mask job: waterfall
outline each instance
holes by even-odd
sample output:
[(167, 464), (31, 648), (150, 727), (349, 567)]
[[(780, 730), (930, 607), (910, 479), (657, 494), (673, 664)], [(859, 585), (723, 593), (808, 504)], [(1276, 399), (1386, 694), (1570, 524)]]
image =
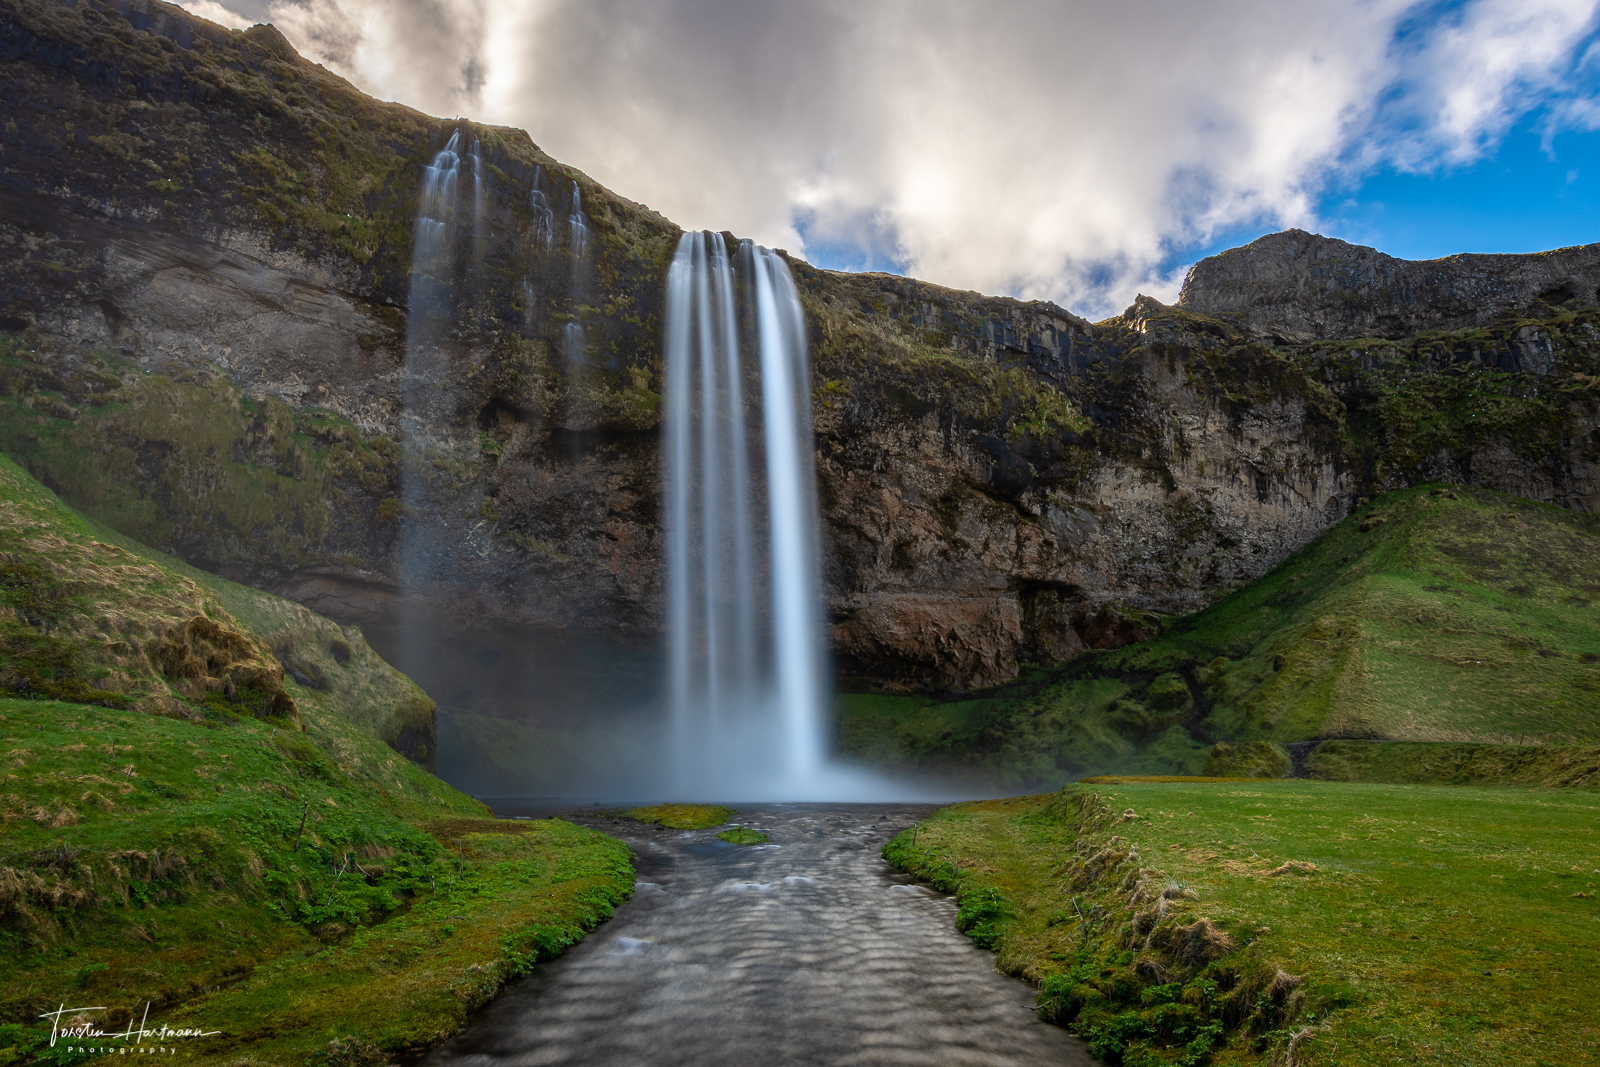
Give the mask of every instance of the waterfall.
[[(785, 261), (771, 251), (743, 241), (735, 264), (719, 234), (689, 233), (682, 238), (668, 274), (664, 453), (669, 689), (673, 764), (682, 788), (747, 796), (774, 790), (797, 797), (822, 769), (824, 680), (820, 579), (807, 359), (799, 298)], [(745, 414), (758, 395), (760, 432), (752, 435)], [(741, 340), (753, 345), (755, 360), (742, 358)]]
[(571, 188), (570, 201), (570, 210), (568, 218), (569, 228), (569, 245), (575, 257), (580, 260), (586, 256), (588, 240), (588, 226), (581, 207), (581, 196), (578, 184), (574, 181)]
[[(414, 231), (410, 312), (437, 315), (450, 311), (449, 295), (454, 267), (454, 247), (453, 232), (459, 225), (459, 181), (464, 161), (475, 175), (479, 169), (476, 165), (476, 138), (463, 138), (463, 130), (457, 129), (423, 172)], [(477, 227), (481, 189), (475, 181), (473, 211), (474, 231)]]
[(572, 272), (570, 296), (573, 320), (566, 324), (563, 331), (562, 348), (570, 372), (581, 371), (586, 365), (585, 332), (577, 317), (583, 301), (586, 280), (584, 262), (587, 253), (589, 232), (587, 222), (582, 210), (580, 188), (574, 180), (571, 185), (568, 220), (569, 234), (569, 246), (572, 256)]
[(457, 128), (423, 171), (414, 231), (401, 422), (403, 446), (401, 465), (401, 501), (408, 518), (401, 526), (400, 577), (409, 589), (426, 585), (447, 552), (451, 537), (442, 520), (441, 496), (451, 491), (437, 482), (429, 459), (437, 445), (428, 427), (448, 422), (456, 390), (451, 386), (452, 334), (461, 315), (459, 289), (473, 287), (481, 276), (485, 206), (485, 176), (477, 138), (467, 128)]
[(530, 197), (532, 220), (532, 241), (535, 246), (547, 252), (553, 248), (555, 230), (554, 225), (554, 212), (543, 186), (542, 166), (536, 166)]
[(564, 357), (570, 368), (581, 367), (585, 361), (585, 338), (582, 325), (576, 322), (568, 322), (563, 329), (562, 349)]

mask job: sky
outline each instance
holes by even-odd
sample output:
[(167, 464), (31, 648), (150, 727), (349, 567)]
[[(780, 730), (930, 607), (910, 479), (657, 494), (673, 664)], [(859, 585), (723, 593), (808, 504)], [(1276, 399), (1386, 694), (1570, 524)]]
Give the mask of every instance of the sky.
[(1523, 252), (1600, 241), (1600, 0), (808, 0), (178, 0), (195, 13), (238, 28), (269, 20), (303, 53), (376, 96), (440, 115), (524, 128), (549, 154), (686, 227), (728, 230), (838, 270), (888, 270), (956, 288), (1053, 301), (1092, 319), (1119, 312), (1140, 292), (1171, 302), (1197, 258), (1294, 226), (1417, 259), (1466, 252)]

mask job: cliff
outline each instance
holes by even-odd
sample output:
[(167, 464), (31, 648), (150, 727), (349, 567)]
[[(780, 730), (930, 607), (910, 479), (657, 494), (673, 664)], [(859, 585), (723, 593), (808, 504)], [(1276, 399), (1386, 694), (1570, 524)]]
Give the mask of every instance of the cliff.
[[(90, 515), (206, 569), (273, 590), (346, 622), (374, 618), (396, 599), (403, 553), (426, 575), (405, 593), (459, 617), (653, 634), (661, 623), (658, 431), (663, 283), (679, 228), (546, 155), (523, 134), (377, 103), (296, 54), (270, 26), (229, 33), (154, 0), (0, 0), (0, 249), (0, 446)], [(1594, 467), (1594, 250), (1535, 257), (1470, 257), (1472, 285), (1439, 282), (1457, 266), (1400, 264), (1369, 250), (1293, 233), (1262, 240), (1261, 266), (1236, 270), (1240, 249), (1197, 266), (1177, 308), (1142, 298), (1122, 316), (1094, 325), (1052, 305), (980, 296), (886, 275), (840, 275), (791, 260), (809, 319), (829, 618), (841, 670), (890, 689), (963, 688), (1005, 682), (1024, 664), (1137, 641), (1270, 569), (1375, 492), (1443, 476), (1588, 511), (1600, 500)], [(423, 169), (457, 128), (478, 137), (486, 163), (483, 240), (451, 290), (457, 315), (437, 331), (426, 367), (406, 366), (412, 227)], [(590, 232), (585, 254), (552, 239), (533, 192), (556, 202), (578, 189)], [(407, 515), (400, 470), (409, 456), (427, 474), (429, 507)], [(1333, 291), (1320, 279), (1342, 255), (1360, 266)], [(1377, 334), (1392, 289), (1412, 316)], [(1487, 317), (1475, 303), (1488, 291), (1508, 293)], [(572, 324), (583, 328), (581, 351), (565, 344)]]
[(1395, 339), (1432, 331), (1469, 329), (1516, 318), (1547, 318), (1564, 310), (1593, 309), (1600, 301), (1600, 245), (1573, 247), (1532, 255), (1462, 254), (1429, 261), (1403, 261), (1372, 249), (1292, 229), (1271, 235), (1196, 263), (1186, 278), (1178, 304), (1186, 309), (1223, 318), (1252, 335), (1281, 343), (1371, 337)]
[[(839, 697), (839, 751), (866, 762), (1037, 791), (1089, 774), (1117, 773), (1404, 780), (1584, 783), (1600, 772), (1588, 743), (1600, 727), (1600, 629), (1592, 604), (1600, 585), (1600, 518), (1475, 488), (1438, 486), (1383, 493), (1265, 575), (1151, 639), (1049, 669), (1030, 669), (1007, 686), (958, 698), (856, 693)], [(1405, 758), (1376, 754), (1405, 741)]]

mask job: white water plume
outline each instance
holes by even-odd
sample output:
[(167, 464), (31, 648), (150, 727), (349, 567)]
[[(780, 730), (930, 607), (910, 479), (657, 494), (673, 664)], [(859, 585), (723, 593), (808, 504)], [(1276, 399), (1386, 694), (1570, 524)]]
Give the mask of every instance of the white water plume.
[(718, 233), (685, 233), (668, 275), (664, 457), (671, 782), (681, 794), (726, 799), (838, 799), (901, 793), (886, 782), (832, 765), (826, 757), (826, 678), (808, 361), (801, 304), (787, 264), (779, 254), (744, 241), (733, 258)]

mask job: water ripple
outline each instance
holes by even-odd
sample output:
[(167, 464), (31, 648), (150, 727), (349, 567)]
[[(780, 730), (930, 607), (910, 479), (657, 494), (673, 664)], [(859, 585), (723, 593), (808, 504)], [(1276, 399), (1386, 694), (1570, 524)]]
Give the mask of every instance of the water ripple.
[(643, 830), (628, 822), (597, 824), (634, 845), (641, 879), (633, 899), (579, 946), (515, 985), (424, 1061), (426, 1067), (534, 1067), (560, 1065), (692, 1067), (818, 1065), (996, 1067), (1094, 1064), (1078, 1040), (1032, 1016), (1030, 988), (994, 972), (993, 959), (953, 930), (953, 901), (919, 886), (899, 885), (877, 851), (889, 836), (926, 814), (914, 805), (795, 805), (746, 806), (741, 818), (760, 825), (780, 849), (723, 845), (708, 832), (678, 835)]

